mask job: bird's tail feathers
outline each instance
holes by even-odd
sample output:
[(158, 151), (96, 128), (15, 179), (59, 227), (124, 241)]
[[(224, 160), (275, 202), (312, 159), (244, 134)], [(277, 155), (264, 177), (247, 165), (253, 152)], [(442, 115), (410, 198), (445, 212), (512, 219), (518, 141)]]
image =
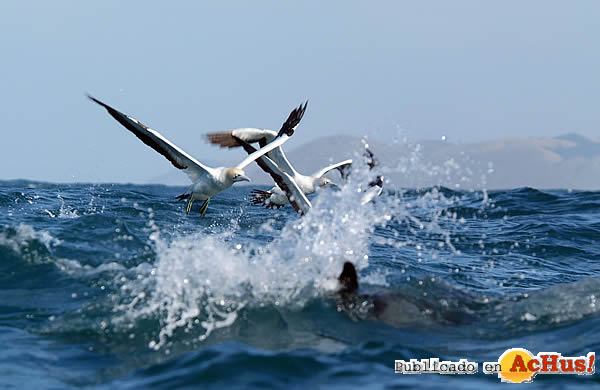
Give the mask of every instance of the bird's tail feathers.
[(272, 194), (271, 192), (257, 189), (251, 190), (251, 200), (252, 204), (256, 205), (260, 205), (269, 208), (279, 208), (284, 205), (280, 205), (270, 202), (270, 198)]

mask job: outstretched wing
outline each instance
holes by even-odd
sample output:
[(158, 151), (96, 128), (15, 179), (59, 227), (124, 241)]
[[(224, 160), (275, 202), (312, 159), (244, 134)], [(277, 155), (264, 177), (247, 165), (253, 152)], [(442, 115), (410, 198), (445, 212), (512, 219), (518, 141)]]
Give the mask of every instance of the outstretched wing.
[(197, 181), (199, 178), (207, 173), (212, 173), (212, 169), (202, 164), (172, 143), (158, 132), (151, 129), (135, 119), (115, 109), (93, 97), (88, 94), (88, 98), (105, 108), (109, 114), (144, 143), (149, 146), (169, 160), (173, 166), (184, 171), (189, 176), (192, 181)]
[(294, 132), (301, 120), (305, 112), (308, 103), (308, 99), (302, 106), (302, 104), (291, 112), (287, 119), (282, 126), (282, 127), (278, 133), (278, 136), (282, 136), (283, 134), (287, 134), (288, 136), (292, 136)]
[(313, 178), (317, 178), (321, 177), (330, 171), (334, 169), (338, 169), (343, 178), (345, 173), (345, 172), (344, 168), (348, 168), (352, 164), (352, 160), (348, 159), (326, 167), (316, 172), (312, 175)]
[[(212, 133), (205, 135), (210, 143), (218, 145), (222, 147), (233, 148), (242, 146), (238, 141), (239, 138), (249, 144), (257, 142), (263, 147), (275, 139), (278, 133), (272, 130), (267, 129), (245, 128), (240, 128), (232, 130)], [(268, 157), (274, 161), (283, 171), (295, 177), (296, 172), (287, 159), (281, 147), (277, 147), (268, 153)]]
[(207, 139), (211, 144), (215, 144), (224, 147), (231, 148), (240, 147), (241, 145), (236, 139), (240, 139), (250, 144), (257, 142), (259, 143), (261, 147), (272, 141), (276, 138), (278, 133), (272, 130), (267, 129), (247, 128), (240, 128), (236, 129), (206, 134)]
[[(294, 179), (288, 174), (280, 169), (271, 159), (266, 156), (261, 156), (256, 161), (259, 166), (272, 177), (275, 182), (285, 193), (292, 206), (299, 214), (304, 215), (312, 206), (309, 200), (298, 186)], [(256, 153), (256, 149), (251, 145), (240, 139), (238, 141), (247, 153), (253, 154)]]
[[(246, 128), (242, 128), (226, 131), (206, 134), (210, 143), (218, 145), (222, 147), (232, 148), (241, 146), (240, 140), (244, 141), (249, 144), (258, 142), (261, 148), (271, 144), (275, 140), (291, 136), (297, 127), (305, 112), (308, 101), (293, 110), (283, 124), (279, 132), (266, 129)], [(294, 177), (297, 173), (286, 157), (281, 147), (272, 146), (272, 149), (268, 152), (268, 156), (285, 172)], [(251, 162), (255, 160), (247, 160)]]
[[(236, 167), (239, 168), (243, 168), (261, 156), (275, 149), (278, 149), (277, 157), (282, 156), (290, 170), (290, 174), (295, 175), (295, 172), (283, 154), (282, 150), (279, 147), (289, 139), (293, 134), (303, 116), (307, 106), (308, 101), (302, 104), (291, 112), (287, 119), (282, 126), (281, 130), (277, 134), (274, 140), (263, 146), (259, 150), (252, 153)], [(238, 143), (243, 140), (238, 138)]]
[(285, 134), (291, 136), (297, 127), (305, 112), (308, 101), (296, 108), (291, 112), (286, 120), (283, 124), (279, 132), (267, 129), (249, 128), (240, 128), (227, 131), (205, 134), (210, 143), (218, 145), (222, 147), (232, 148), (242, 146), (236, 139), (240, 139), (249, 144), (256, 142), (262, 147), (271, 142), (276, 138)]
[[(235, 167), (241, 169), (242, 169), (257, 159), (266, 154), (274, 149), (279, 147), (284, 144), (288, 139), (289, 141), (290, 136), (286, 134), (277, 137), (276, 139), (260, 149), (256, 150), (253, 148), (255, 151), (251, 153), (241, 162)], [(240, 140), (237, 142), (245, 142)]]

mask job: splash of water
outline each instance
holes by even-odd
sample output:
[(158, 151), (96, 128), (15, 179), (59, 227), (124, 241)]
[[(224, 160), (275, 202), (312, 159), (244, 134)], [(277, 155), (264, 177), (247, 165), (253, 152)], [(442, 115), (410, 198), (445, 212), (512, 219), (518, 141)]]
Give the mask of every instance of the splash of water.
[[(355, 165), (348, 181), (338, 192), (322, 191), (313, 200), (313, 207), (305, 216), (288, 220), (274, 240), (264, 246), (235, 243), (236, 223), (231, 231), (208, 234), (201, 233), (166, 239), (158, 227), (151, 222), (151, 238), (156, 254), (156, 261), (146, 271), (138, 269), (135, 278), (128, 278), (121, 286), (122, 293), (117, 304), (114, 322), (117, 326), (132, 326), (135, 321), (146, 318), (159, 318), (161, 329), (148, 346), (157, 350), (168, 344), (169, 338), (179, 329), (202, 328), (200, 340), (205, 339), (213, 330), (231, 325), (242, 308), (270, 305), (292, 307), (301, 307), (313, 297), (330, 294), (338, 288), (337, 277), (345, 261), (350, 261), (360, 270), (368, 265), (369, 241), (376, 227), (387, 225), (390, 221), (407, 219), (440, 233), (442, 242), (451, 247), (450, 238), (438, 225), (440, 205), (447, 206), (441, 193), (435, 189), (421, 197), (421, 206), (430, 207), (425, 222), (412, 215), (402, 199), (401, 192), (385, 194), (373, 203), (360, 206), (366, 185), (380, 172), (360, 163)], [(273, 230), (273, 221), (267, 221), (260, 229)], [(385, 278), (375, 275), (371, 281), (385, 283)], [(359, 155), (357, 161), (364, 161)]]
[(77, 210), (76, 210), (70, 206), (66, 205), (65, 202), (64, 198), (59, 194), (56, 196), (60, 199), (61, 203), (61, 206), (59, 210), (58, 217), (59, 218), (79, 218), (79, 214), (78, 214)]
[(59, 242), (61, 241), (54, 237), (48, 232), (44, 230), (37, 231), (30, 225), (22, 223), (15, 228), (8, 228), (0, 232), (0, 246), (5, 246), (10, 248), (14, 251), (18, 253), (22, 252), (23, 249), (29, 246), (32, 242), (36, 241), (40, 243), (48, 249), (61, 243)]

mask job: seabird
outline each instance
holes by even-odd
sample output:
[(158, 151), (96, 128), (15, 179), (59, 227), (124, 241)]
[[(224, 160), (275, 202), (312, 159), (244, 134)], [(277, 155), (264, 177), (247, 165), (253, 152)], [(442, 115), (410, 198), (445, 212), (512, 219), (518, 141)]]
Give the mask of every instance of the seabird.
[(167, 139), (158, 132), (146, 126), (137, 120), (124, 114), (88, 94), (89, 98), (106, 109), (110, 115), (142, 141), (169, 160), (173, 166), (185, 172), (193, 183), (188, 192), (177, 197), (180, 200), (187, 199), (186, 213), (189, 214), (194, 200), (204, 200), (199, 212), (203, 217), (212, 196), (232, 186), (235, 182), (250, 181), (242, 169), (261, 156), (286, 142), (297, 127), (304, 113), (306, 105), (301, 105), (293, 110), (276, 135), (272, 143), (251, 154), (234, 168), (222, 167), (213, 168), (202, 164)]
[[(309, 176), (301, 174), (295, 170), (286, 157), (281, 147), (277, 147), (270, 151), (267, 155), (280, 169), (291, 177), (302, 191), (306, 195), (313, 193), (318, 187), (331, 186), (337, 186), (329, 179), (322, 176), (334, 169), (338, 169), (344, 178), (345, 170), (353, 163), (351, 159), (342, 161), (323, 168)], [(223, 147), (232, 148), (242, 146), (241, 140), (250, 144), (258, 142), (261, 148), (273, 142), (276, 138), (278, 133), (272, 130), (267, 129), (247, 128), (241, 128), (232, 130), (207, 134), (209, 142)], [(268, 208), (281, 207), (288, 203), (288, 199), (285, 193), (278, 185), (266, 191), (256, 189), (251, 192), (253, 204), (262, 205)]]
[[(292, 206), (298, 213), (302, 215), (306, 214), (312, 205), (300, 187), (291, 175), (284, 171), (267, 155), (264, 155), (257, 158), (256, 162), (262, 169), (272, 177), (283, 197), (290, 202)], [(235, 140), (251, 155), (257, 152), (253, 146), (241, 139)]]
[[(256, 163), (267, 173), (272, 177), (277, 186), (276, 188), (282, 193), (282, 197), (289, 199), (291, 206), (300, 214), (304, 216), (312, 206), (310, 200), (306, 197), (305, 193), (293, 177), (283, 170), (266, 154), (257, 158)], [(366, 204), (382, 193), (383, 183), (383, 176), (379, 175), (372, 181), (368, 184), (368, 188), (362, 192), (364, 193), (361, 199), (361, 205)], [(365, 146), (365, 155), (370, 171), (379, 164), (373, 154), (367, 146)], [(243, 140), (234, 136), (235, 139), (244, 149), (248, 154), (252, 154), (256, 153), (256, 149), (251, 145)], [(343, 172), (343, 177), (347, 178), (348, 172)]]
[[(364, 194), (361, 200), (361, 206), (369, 202), (375, 198), (381, 195), (383, 188), (383, 176), (378, 175), (373, 181), (369, 182), (367, 190), (363, 190)], [(370, 170), (372, 170), (379, 165), (378, 161), (367, 145), (365, 145), (365, 151), (364, 155), (366, 159), (367, 164)]]
[(439, 300), (417, 294), (406, 287), (402, 289), (376, 288), (371, 291), (361, 291), (356, 270), (352, 262), (346, 261), (343, 266), (343, 270), (338, 277), (339, 288), (333, 297), (336, 302), (338, 310), (346, 312), (352, 319), (373, 320), (379, 321), (393, 327), (414, 327), (463, 324), (472, 322), (478, 319), (477, 313), (467, 303), (475, 301), (473, 296), (456, 291), (448, 291), (446, 299), (450, 304), (441, 305)]

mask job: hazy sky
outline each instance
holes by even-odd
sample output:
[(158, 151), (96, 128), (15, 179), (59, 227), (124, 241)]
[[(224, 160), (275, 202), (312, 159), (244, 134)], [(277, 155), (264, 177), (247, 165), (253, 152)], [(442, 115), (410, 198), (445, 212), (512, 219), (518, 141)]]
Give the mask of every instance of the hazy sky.
[(230, 160), (244, 153), (226, 152), (206, 144), (201, 136), (206, 132), (243, 126), (278, 128), (291, 109), (307, 98), (311, 101), (301, 126), (287, 147), (292, 148), (322, 135), (342, 133), (383, 138), (397, 134), (398, 127), (413, 139), (446, 137), (453, 142), (468, 142), (501, 137), (552, 136), (572, 131), (597, 138), (600, 122), (600, 22), (600, 1), (511, 1), (495, 2), (471, 1), (351, 1), (195, 2), (107, 1), (4, 1), (0, 3), (0, 136), (0, 179), (26, 178), (49, 181), (143, 181), (169, 171), (170, 163), (136, 139), (83, 94), (88, 92), (161, 132), (201, 161)]

